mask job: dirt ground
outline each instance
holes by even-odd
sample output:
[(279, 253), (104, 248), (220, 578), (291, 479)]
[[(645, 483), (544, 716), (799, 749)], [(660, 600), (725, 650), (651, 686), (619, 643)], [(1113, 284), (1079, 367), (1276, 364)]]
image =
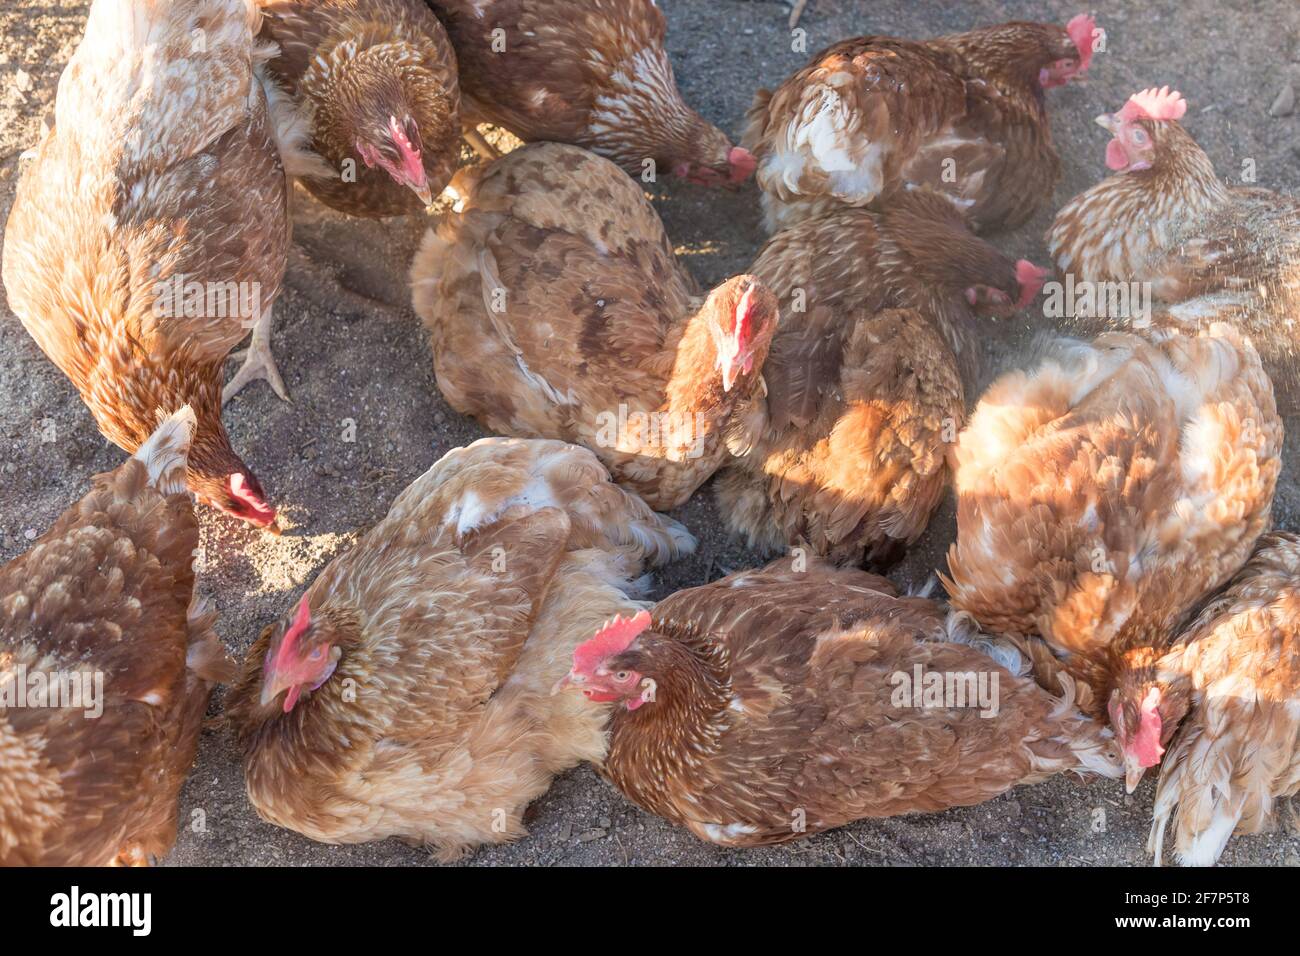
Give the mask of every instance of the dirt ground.
[[(236, 654), (243, 654), (263, 625), (287, 608), (326, 562), (385, 512), (396, 494), (444, 452), (484, 434), (442, 402), (434, 382), (428, 345), (409, 303), (405, 270), (426, 223), (422, 217), (376, 223), (341, 218), (298, 194), (295, 236), (311, 257), (335, 270), (346, 285), (388, 305), (359, 314), (321, 308), (291, 284), (277, 303), (274, 349), (294, 402), (283, 403), (261, 382), (242, 392), (225, 411), (232, 440), (283, 511), (287, 532), (276, 540), (205, 509), (201, 515), (206, 560), (200, 586), (220, 611), (219, 631)], [(1150, 779), (1130, 798), (1119, 781), (1080, 786), (1061, 778), (970, 809), (859, 824), (777, 848), (722, 852), (633, 807), (585, 766), (562, 776), (531, 811), (530, 836), (509, 846), (478, 850), (466, 865), (1045, 865), (1144, 864), (1153, 788)], [(1294, 192), (1300, 184), (1299, 116), (1270, 117), (1268, 108), (1286, 83), (1300, 81), (1300, 6), (1289, 0), (1101, 0), (1092, 6), (1109, 39), (1087, 82), (1049, 93), (1052, 122), (1065, 169), (1053, 204), (1018, 232), (993, 239), (1009, 253), (1047, 264), (1041, 237), (1056, 207), (1103, 176), (1106, 136), (1091, 120), (1141, 87), (1170, 83), (1191, 103), (1185, 123), (1227, 177), (1253, 158), (1260, 185)], [(72, 387), (43, 355), (5, 305), (0, 307), (0, 560), (9, 560), (85, 491), (88, 476), (115, 467), (123, 453), (102, 438)], [(669, 21), (668, 47), (684, 97), (702, 114), (736, 137), (755, 88), (776, 85), (807, 58), (792, 50), (785, 3), (742, 0), (658, 0)], [(393, 841), (354, 847), (325, 846), (260, 821), (245, 798), (238, 756), (224, 729), (206, 731), (181, 804), (182, 833), (169, 865), (430, 865), (428, 854)], [(18, 173), (85, 23), (86, 3), (51, 0), (5, 0), (0, 16), (0, 221), (8, 216)], [(960, 4), (929, 0), (811, 0), (802, 22), (809, 51), (863, 32), (925, 37), (1009, 19), (1064, 21), (1085, 7), (1062, 0), (984, 0)], [(745, 269), (762, 242), (756, 189), (727, 193), (667, 183), (652, 197), (681, 255), (706, 286)], [(707, 487), (676, 514), (701, 540), (700, 552), (659, 576), (657, 597), (758, 562), (739, 545), (727, 540)], [(919, 586), (940, 566), (955, 529), (949, 505), (893, 577), (904, 586)], [(1300, 838), (1278, 834), (1231, 841), (1224, 864), (1300, 865)], [(987, 340), (989, 374), (1013, 362), (1046, 320), (1032, 316), (997, 328)], [(1300, 529), (1297, 442), (1290, 438), (1275, 513), (1279, 527)], [(356, 422), (356, 442), (342, 441), (346, 418)], [(205, 833), (187, 825), (202, 809)]]

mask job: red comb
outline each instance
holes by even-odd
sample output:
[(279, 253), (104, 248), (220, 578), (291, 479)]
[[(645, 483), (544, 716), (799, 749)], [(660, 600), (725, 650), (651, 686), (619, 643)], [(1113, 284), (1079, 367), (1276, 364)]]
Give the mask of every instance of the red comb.
[(1080, 61), (1080, 69), (1084, 71), (1088, 69), (1093, 53), (1094, 33), (1096, 29), (1096, 22), (1091, 15), (1084, 13), (1075, 16), (1066, 24), (1066, 31), (1078, 50)]
[(741, 345), (747, 342), (752, 330), (753, 299), (755, 287), (752, 283), (737, 304), (735, 311), (735, 322), (733, 336), (735, 342)]
[(1166, 86), (1158, 89), (1152, 88), (1141, 91), (1131, 96), (1119, 113), (1120, 120), (1130, 121), (1143, 118), (1160, 121), (1181, 119), (1185, 114), (1187, 106), (1180, 93)]
[(1153, 687), (1141, 703), (1139, 726), (1131, 744), (1143, 767), (1156, 766), (1165, 750), (1160, 743), (1162, 731), (1162, 722), (1159, 711), (1160, 695), (1159, 691)]
[(291, 661), (299, 639), (311, 623), (310, 609), (308, 603), (308, 598), (305, 593), (300, 601), (294, 617), (282, 640), (276, 659), (276, 669), (280, 670)]
[(648, 611), (643, 610), (627, 620), (617, 616), (609, 622), (594, 636), (575, 648), (573, 656), (573, 672), (590, 673), (603, 661), (626, 650), (639, 634), (651, 625), (651, 617)]
[(420, 148), (410, 140), (398, 119), (394, 116), (390, 116), (389, 130), (391, 137), (398, 149), (404, 171), (412, 182), (421, 183), (425, 181), (425, 173), (422, 161)]

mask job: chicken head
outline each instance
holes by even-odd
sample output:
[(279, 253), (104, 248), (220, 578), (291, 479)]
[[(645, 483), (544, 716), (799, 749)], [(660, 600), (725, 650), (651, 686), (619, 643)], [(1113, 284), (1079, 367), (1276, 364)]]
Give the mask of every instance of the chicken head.
[(627, 619), (617, 616), (592, 637), (574, 649), (572, 670), (555, 686), (555, 692), (568, 688), (575, 689), (594, 702), (622, 702), (628, 710), (634, 710), (654, 699), (654, 684), (630, 665), (625, 666), (621, 658), (651, 623), (650, 613), (644, 610)]
[(1069, 43), (1075, 49), (1066, 51), (1064, 55), (1041, 69), (1039, 75), (1040, 85), (1045, 89), (1061, 86), (1075, 79), (1085, 76), (1089, 67), (1094, 51), (1096, 28), (1095, 20), (1088, 14), (1079, 14), (1070, 20), (1066, 27)]
[(1157, 161), (1159, 136), (1158, 125), (1168, 121), (1181, 119), (1186, 111), (1186, 102), (1177, 91), (1172, 91), (1167, 86), (1159, 89), (1151, 88), (1133, 95), (1118, 113), (1098, 115), (1096, 122), (1114, 135), (1106, 150), (1106, 164), (1112, 171), (1133, 172), (1151, 169)]
[[(342, 649), (334, 639), (334, 632), (327, 618), (314, 622), (308, 602), (308, 596), (304, 595), (290, 624), (277, 637), (273, 634), (263, 666), (263, 679), (260, 699), (263, 706), (268, 705), (284, 692), (283, 712), (291, 712), (305, 689), (310, 691), (319, 688), (333, 674), (342, 655)], [(281, 625), (272, 625), (278, 631)]]
[(760, 371), (777, 325), (778, 303), (773, 293), (754, 276), (744, 275), (732, 279), (717, 288), (708, 296), (704, 309), (713, 313), (708, 327), (716, 352), (716, 368), (721, 373), (723, 392), (730, 392), (742, 375), (752, 374), (757, 366)]

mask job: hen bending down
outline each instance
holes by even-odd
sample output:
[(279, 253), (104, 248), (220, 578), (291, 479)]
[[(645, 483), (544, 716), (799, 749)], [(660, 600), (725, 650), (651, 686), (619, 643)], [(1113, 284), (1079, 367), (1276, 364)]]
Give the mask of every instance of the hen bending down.
[(157, 411), (190, 404), (198, 420), (189, 465), (189, 486), (202, 501), (259, 526), (275, 528), (276, 513), (255, 477), (233, 449), (221, 420), (222, 370), (229, 351), (253, 329), (249, 359), (226, 393), (262, 374), (284, 395), (269, 349), (271, 310), (283, 277), (287, 255), (286, 172), (312, 166), (301, 146), (307, 133), (286, 99), (264, 76), (264, 63), (274, 49), (253, 44), (257, 14), (245, 0), (95, 0), (80, 44), (60, 80), (53, 123), (21, 179), (5, 233), (3, 273), (9, 303), (42, 350), (73, 382), (106, 438), (132, 453), (153, 433)]
[(249, 652), (241, 678), (227, 696), (226, 711), (243, 749), (249, 799), (265, 819), (326, 843), (353, 843), (397, 837), (434, 848), (449, 860), (479, 844), (504, 842), (523, 834), (521, 816), (527, 804), (546, 790), (553, 775), (584, 760), (602, 759), (604, 714), (549, 692), (567, 670), (573, 649), (608, 617), (644, 607), (632, 598), (642, 569), (693, 551), (694, 541), (680, 524), (656, 514), (633, 495), (615, 486), (590, 451), (559, 442), (489, 438), (449, 453), (397, 497), (387, 517), (320, 573), (291, 613), (264, 630)]
[(1160, 863), (1166, 831), (1172, 821), (1175, 855), (1185, 865), (1213, 865), (1232, 834), (1261, 833), (1276, 824), (1278, 805), (1300, 791), (1300, 535), (1277, 533), (1262, 537), (1259, 548), (1225, 593), (1213, 600), (1160, 663), (1160, 670), (1190, 684), (1190, 709), (1162, 762), (1149, 848)]
[(1017, 21), (925, 41), (869, 36), (842, 41), (820, 52), (774, 92), (757, 92), (743, 142), (753, 154), (769, 233), (843, 206), (861, 207), (885, 202), (901, 189), (925, 185), (946, 194), (977, 230), (1016, 228), (1051, 194), (1060, 169), (1047, 118), (1044, 91), (1086, 74), (1098, 32), (1091, 17), (1081, 14), (1065, 27)]
[(947, 487), (946, 452), (965, 418), (964, 388), (973, 388), (979, 364), (978, 317), (989, 312), (1007, 314), (1031, 300), (1041, 282), (1040, 271), (1024, 260), (1016, 265), (974, 235), (947, 201), (931, 192), (905, 193), (883, 213), (846, 209), (800, 223), (770, 239), (751, 268), (779, 297), (781, 320), (765, 364), (768, 415), (751, 452), (728, 463), (717, 483), (720, 508), (731, 530), (744, 535), (750, 546), (769, 552), (802, 543), (838, 562), (863, 561), (882, 570), (920, 536)]
[(1198, 335), (1109, 333), (1090, 343), (1057, 339), (1034, 371), (1008, 373), (983, 396), (954, 450), (958, 537), (949, 552), (948, 588), (955, 606), (973, 615), (986, 629), (1018, 635), (1040, 634), (1060, 659), (1041, 657), (1045, 677), (1061, 667), (1084, 685), (1081, 701), (1092, 714), (1107, 713), (1124, 750), (1130, 789), (1159, 758), (1186, 706), (1186, 690), (1156, 666), (1189, 612), (1240, 568), (1269, 524), (1283, 435), (1268, 379), (1251, 344), (1231, 326), (1220, 322)]
[(704, 186), (741, 182), (753, 172), (753, 158), (682, 101), (664, 46), (666, 22), (653, 0), (428, 0), (443, 21), (457, 52), (466, 119), (471, 124), (489, 122), (507, 129), (526, 142), (545, 141), (575, 144), (611, 159), (634, 177), (666, 173)]
[(313, 150), (331, 167), (320, 175), (303, 177), (302, 183), (315, 197), (335, 209), (351, 215), (382, 217), (421, 211), (447, 184), (458, 163), (460, 138), (459, 95), (455, 56), (443, 27), (422, 0), (256, 0), (264, 18), (260, 38), (277, 43), (280, 53), (269, 64), (270, 69), (312, 107)]
[[(1279, 404), (1290, 410), (1300, 401), (1300, 364), (1296, 359), (1295, 324), (1300, 318), (1300, 201), (1261, 188), (1231, 187), (1218, 178), (1209, 157), (1180, 124), (1187, 105), (1179, 93), (1166, 87), (1135, 93), (1119, 112), (1096, 118), (1113, 136), (1106, 152), (1106, 165), (1116, 173), (1073, 199), (1060, 210), (1046, 238), (1059, 272), (1081, 284), (1149, 283), (1154, 297), (1172, 304), (1196, 300), (1210, 305), (1166, 312), (1165, 317), (1201, 328), (1209, 321), (1230, 321), (1250, 334), (1277, 389)], [(1127, 322), (1131, 315), (1105, 316)]]
[(1038, 782), (1058, 772), (1120, 776), (1121, 763), (1107, 731), (1023, 675), (1027, 664), (1011, 643), (979, 633), (967, 618), (950, 615), (929, 599), (899, 596), (887, 579), (855, 570), (837, 570), (815, 559), (803, 570), (788, 560), (677, 593), (631, 619), (614, 621), (577, 649), (566, 683), (603, 707), (612, 704), (609, 750), (602, 771), (633, 803), (689, 829), (701, 839), (729, 847), (779, 843), (862, 819), (980, 804), (1018, 784)]
[[(94, 866), (113, 863), (142, 864), (167, 852), (175, 841), (178, 794), (195, 754), (203, 716), (214, 681), (229, 679), (232, 668), (194, 590), (193, 553), (198, 545), (198, 527), (185, 482), (186, 457), (195, 420), (188, 408), (167, 419), (117, 471), (94, 477), (92, 490), (44, 533), (28, 551), (0, 569), (0, 687), (10, 691), (0, 696), (0, 865)], [(58, 697), (30, 696), (38, 686)]]
[(501, 434), (562, 439), (589, 446), (617, 478), (662, 511), (676, 507), (707, 479), (732, 450), (746, 449), (762, 416), (762, 368), (777, 321), (775, 296), (751, 276), (736, 276), (701, 298), (690, 275), (678, 264), (661, 222), (640, 188), (607, 160), (572, 146), (539, 143), (515, 151), (489, 165), (475, 185), (461, 189), (466, 205), (427, 234), (411, 268), (414, 305), (431, 333), (438, 386), (449, 404)]

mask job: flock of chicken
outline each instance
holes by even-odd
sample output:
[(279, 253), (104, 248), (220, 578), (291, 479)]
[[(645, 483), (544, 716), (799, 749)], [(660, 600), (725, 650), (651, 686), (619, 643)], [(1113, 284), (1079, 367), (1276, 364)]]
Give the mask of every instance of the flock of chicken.
[[(1226, 186), (1180, 122), (1186, 103), (1170, 89), (1144, 90), (1107, 116), (1109, 177), (1064, 207), (1047, 237), (1058, 278), (1101, 296), (1115, 284), (1148, 283), (1158, 303), (1151, 316), (1113, 316), (1094, 339), (1045, 338), (1031, 367), (1003, 375), (977, 400), (980, 325), (1029, 306), (1050, 276), (979, 237), (1026, 222), (1059, 179), (1044, 93), (1088, 71), (1102, 34), (1087, 14), (1060, 26), (1018, 21), (923, 42), (870, 35), (834, 44), (753, 105), (740, 147), (682, 103), (663, 46), (665, 19), (650, 0), (94, 0), (83, 40), (60, 80), (54, 116), (22, 177), (4, 241), (4, 281), (11, 308), (129, 458), (0, 573), (0, 681), (22, 673), (104, 678), (102, 716), (0, 696), (0, 863), (144, 863), (175, 841), (177, 801), (213, 685), (228, 681), (223, 717), (243, 749), (249, 799), (267, 821), (337, 844), (400, 837), (449, 857), (523, 835), (522, 813), (560, 771), (589, 760), (633, 802), (721, 846), (772, 844), (865, 818), (970, 805), (1057, 773), (1138, 779), (1160, 768), (1151, 846), (1158, 861), (1168, 825), (1181, 862), (1213, 863), (1232, 834), (1264, 830), (1300, 786), (1300, 536), (1269, 530), (1280, 460), (1294, 318), (1300, 314), (1300, 203), (1263, 190)], [(195, 590), (196, 521), (191, 497), (275, 532), (274, 502), (232, 447), (221, 420), (223, 362), (251, 327), (249, 355), (223, 398), (258, 376), (285, 393), (270, 352), (270, 316), (290, 250), (289, 204), (295, 178), (320, 201), (355, 216), (418, 212), (446, 188), (457, 203), (426, 236), (410, 271), (415, 306), (431, 334), (438, 386), (449, 403), (500, 435), (445, 454), (232, 665)], [(699, 291), (636, 180), (665, 173), (707, 186), (757, 179), (770, 238), (747, 274)], [(644, 573), (693, 550), (691, 533), (666, 516), (714, 475), (727, 526), (775, 562), (646, 603)], [(944, 579), (949, 603), (901, 593), (880, 573), (916, 540), (951, 486), (959, 523)], [(530, 145), (496, 157), (477, 124), (502, 126)], [(490, 161), (458, 170), (462, 135)], [(990, 683), (980, 706), (951, 692)]]

